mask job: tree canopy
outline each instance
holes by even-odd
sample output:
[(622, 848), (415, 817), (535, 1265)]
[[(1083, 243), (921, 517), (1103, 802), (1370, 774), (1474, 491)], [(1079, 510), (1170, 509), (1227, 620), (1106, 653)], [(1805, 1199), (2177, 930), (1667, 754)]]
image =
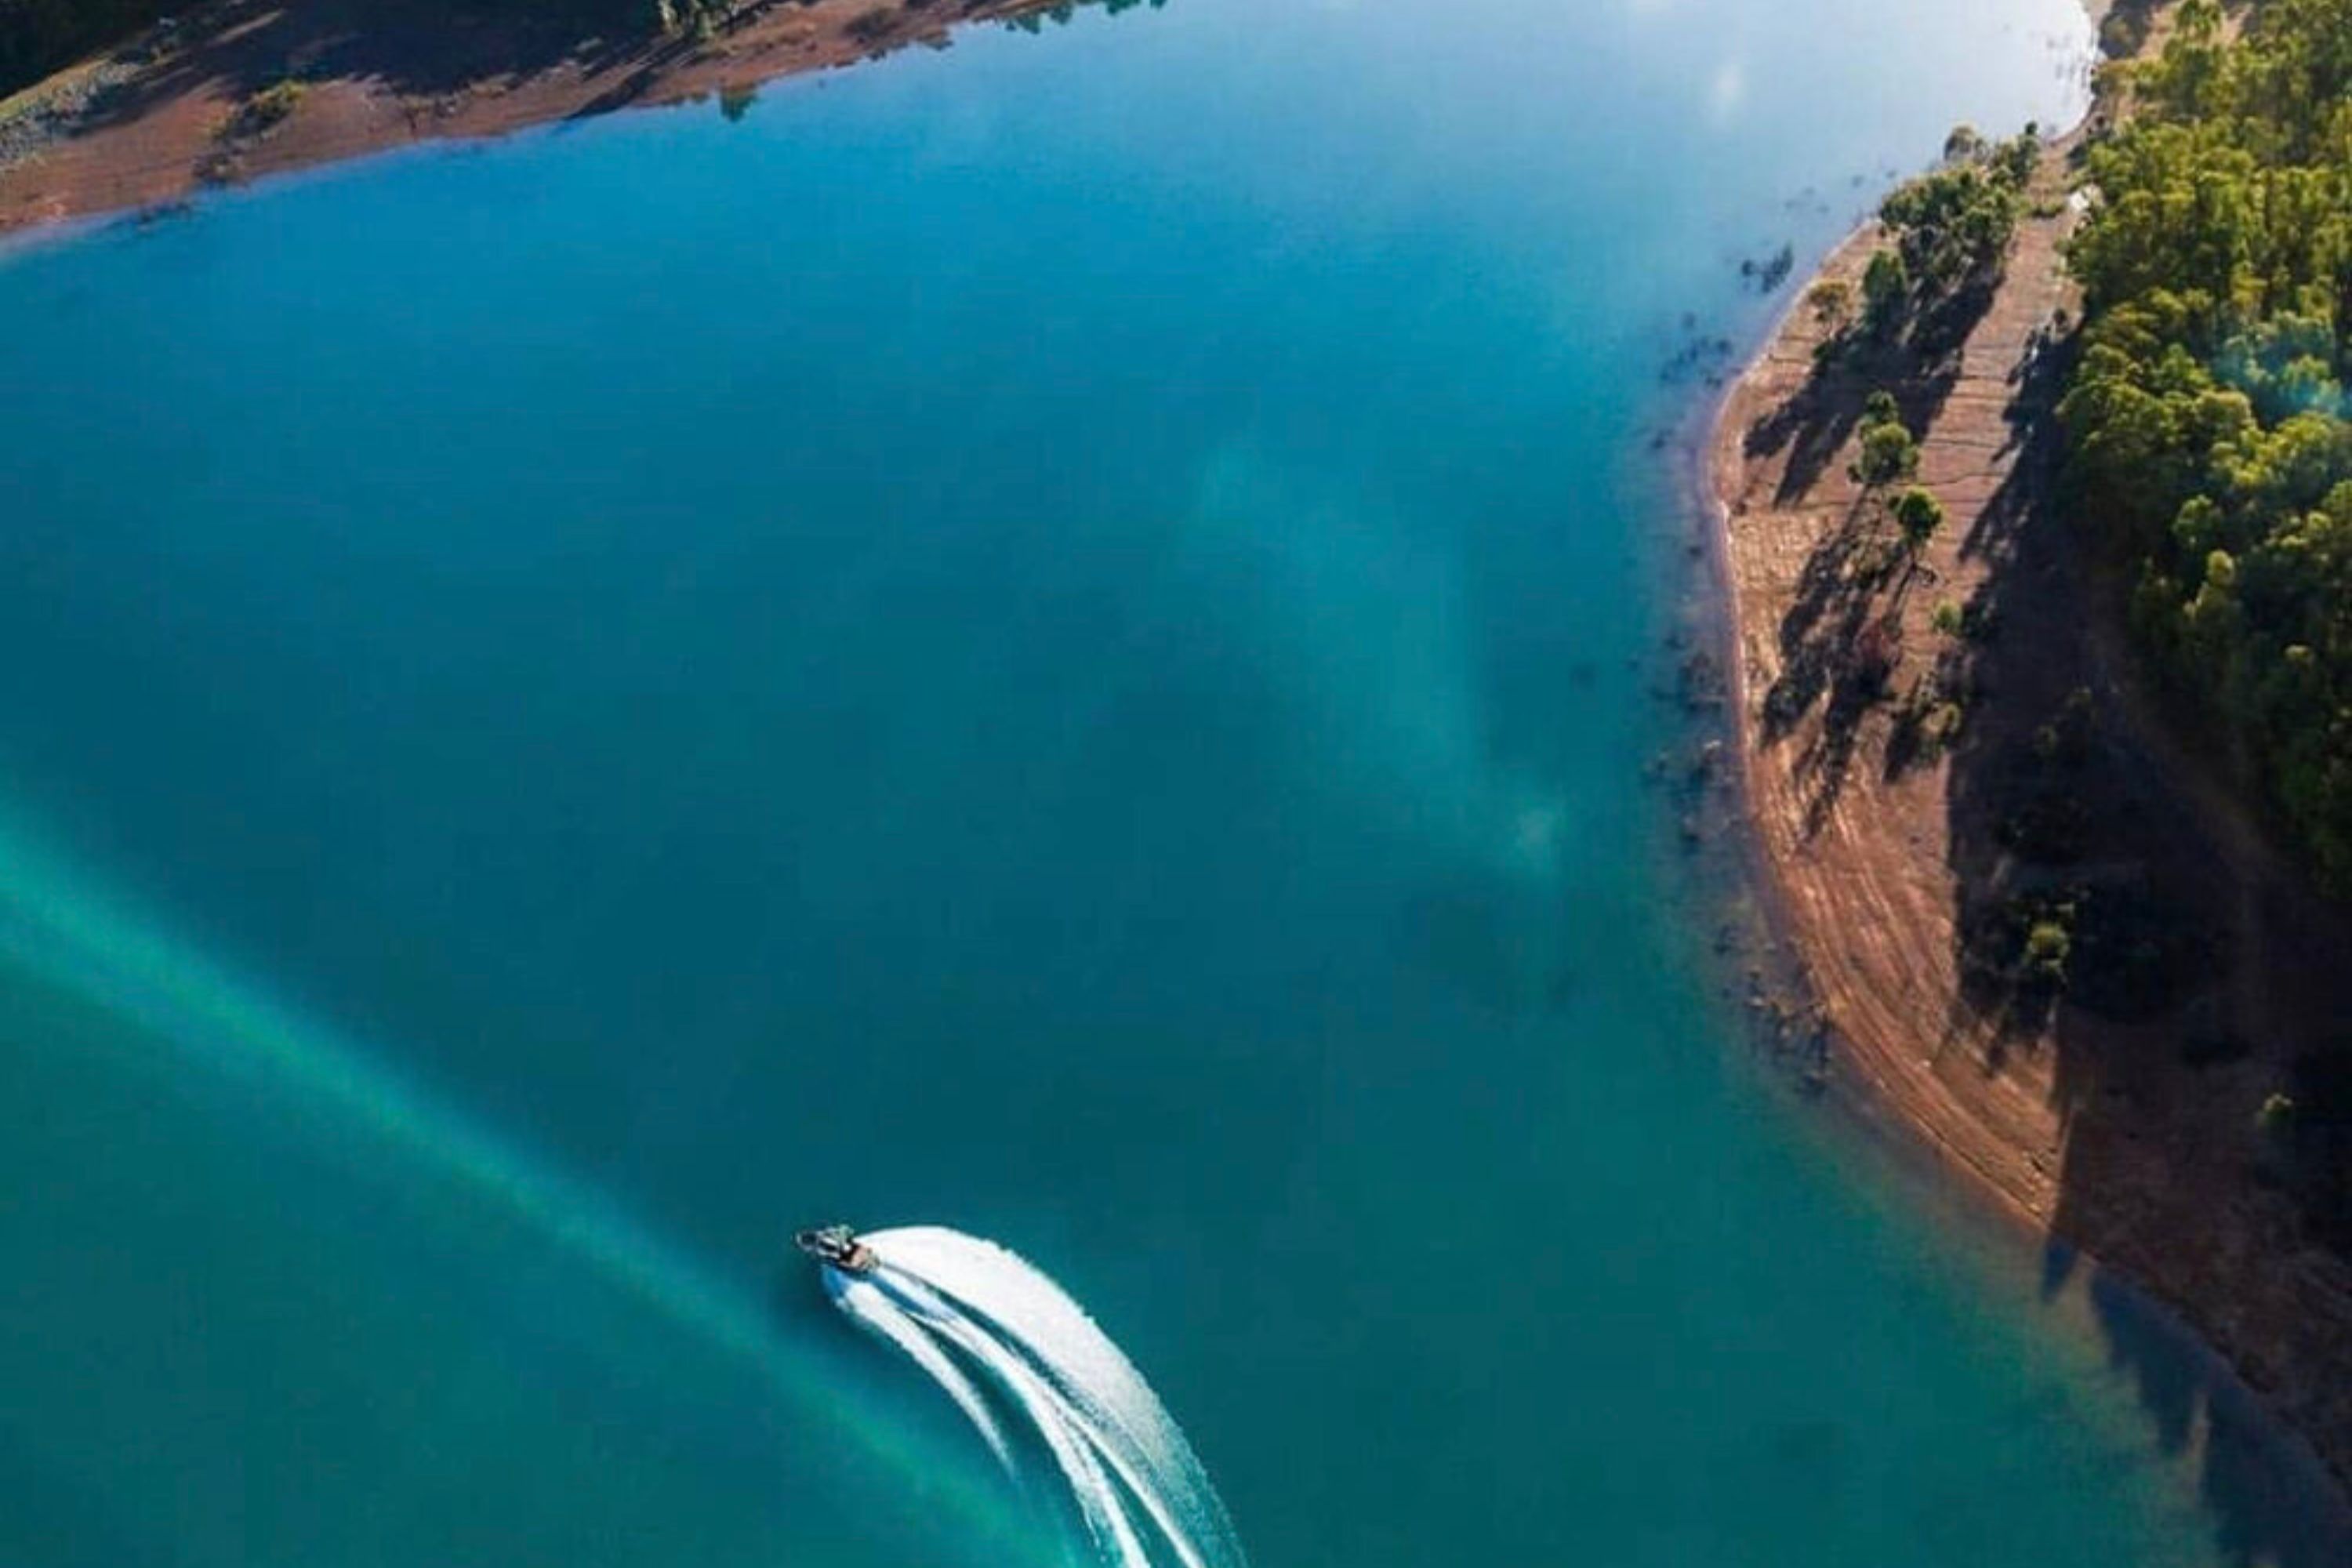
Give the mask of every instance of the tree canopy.
[(1919, 453), (1916, 438), (1902, 418), (1893, 395), (1883, 389), (1873, 392), (1867, 399), (1859, 429), (1859, 449), (1850, 471), (1853, 479), (1874, 490), (1916, 473)]
[[(90, 53), (119, 43), (158, 20), (191, 10), (187, 0), (0, 0), (0, 94), (15, 90)], [(730, 8), (725, 0), (427, 0), (454, 16), (496, 11), (534, 10), (595, 24), (651, 27)]]
[(41, 77), (85, 53), (110, 43), (174, 10), (173, 0), (0, 0), (0, 93), (9, 92)]
[[(192, 9), (188, 0), (0, 0), (0, 94), (11, 92), (90, 53), (119, 43), (163, 17)], [(454, 17), (493, 13), (536, 15), (562, 25), (616, 28), (627, 33), (708, 35), (753, 7), (753, 0), (408, 0), (414, 9), (444, 12)], [(875, 18), (867, 27), (878, 37), (903, 16), (922, 15), (931, 0), (879, 0), (862, 16)], [(1085, 5), (1101, 5), (1116, 14), (1147, 0), (1068, 0), (1021, 19), (1034, 27), (1041, 16), (1066, 22)]]
[(1941, 500), (1930, 490), (1916, 485), (1906, 489), (1895, 500), (1891, 510), (1908, 550), (1915, 558), (1921, 553), (1946, 521), (1947, 511)]
[(1907, 277), (1937, 291), (1948, 290), (1998, 268), (2016, 231), (2025, 186), (2040, 153), (2039, 139), (2032, 130), (2017, 138), (1989, 148), (1979, 139), (1955, 132), (1944, 166), (1906, 183), (1886, 197), (1881, 207), (1881, 220), (1895, 233)]
[(2213, 0), (2188, 0), (2163, 56), (2126, 75), (2136, 111), (2087, 155), (2092, 208), (2069, 253), (2086, 302), (2084, 348), (2062, 405), (2073, 499), (2137, 572), (2134, 620), (2168, 677), (2191, 694), (2336, 889), (2352, 890), (2352, 427), (2347, 425), (2347, 322), (2352, 321), (2352, 0), (2271, 0), (2236, 42), (2226, 41)]

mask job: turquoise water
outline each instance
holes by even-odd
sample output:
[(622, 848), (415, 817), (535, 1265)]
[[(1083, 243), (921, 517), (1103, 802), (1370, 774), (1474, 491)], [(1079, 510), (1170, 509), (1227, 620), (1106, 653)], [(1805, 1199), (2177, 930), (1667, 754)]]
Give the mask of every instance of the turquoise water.
[(1645, 0), (1394, 6), (1181, 0), (774, 89), (738, 124), (706, 105), (340, 170), (18, 255), (0, 267), (0, 1560), (34, 1564), (992, 1563), (1052, 1559), (1057, 1545), (932, 1388), (848, 1331), (779, 1244), (811, 1220), (946, 1224), (1016, 1247), (1067, 1286), (1149, 1373), (1214, 1477), (1256, 1563), (2213, 1564), (2271, 1547), (2325, 1561), (2292, 1507), (2150, 1417), (2144, 1384), (2170, 1364), (2038, 1292), (2032, 1258), (1938, 1220), (1819, 1137), (1745, 1063), (1695, 938), (1706, 918), (1643, 763), (1685, 738), (1662, 685), (1690, 523), (1654, 440), (1704, 389), (1661, 370), (1700, 338), (1753, 339), (1770, 311), (1736, 268), (1787, 242), (1815, 253), (1951, 125), (2071, 117), (2086, 31), (2072, 0)]

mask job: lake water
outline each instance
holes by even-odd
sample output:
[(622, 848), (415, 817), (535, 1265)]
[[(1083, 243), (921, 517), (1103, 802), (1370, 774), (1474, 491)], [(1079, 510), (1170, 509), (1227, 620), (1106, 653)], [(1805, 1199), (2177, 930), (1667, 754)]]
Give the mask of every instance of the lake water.
[(781, 1239), (814, 1220), (948, 1224), (1013, 1245), (1063, 1281), (1148, 1372), (1216, 1479), (1255, 1563), (2185, 1565), (2319, 1553), (2291, 1507), (2147, 1413), (2168, 1349), (2127, 1359), (2013, 1247), (1929, 1211), (1832, 1140), (1752, 1065), (1702, 954), (1707, 913), (1644, 763), (1687, 739), (1664, 686), (1691, 525), (1655, 434), (1690, 413), (1708, 338), (1751, 343), (1776, 306), (1740, 279), (1740, 258), (1818, 252), (1961, 119), (1999, 132), (2076, 112), (2088, 30), (2073, 0), (1471, 0), (1421, 5), (1177, 0), (772, 89), (737, 122), (708, 104), (346, 168), (15, 255), (0, 280), (0, 1561), (30, 1564), (896, 1564), (1052, 1561), (1059, 1546), (931, 1387), (835, 1317)]

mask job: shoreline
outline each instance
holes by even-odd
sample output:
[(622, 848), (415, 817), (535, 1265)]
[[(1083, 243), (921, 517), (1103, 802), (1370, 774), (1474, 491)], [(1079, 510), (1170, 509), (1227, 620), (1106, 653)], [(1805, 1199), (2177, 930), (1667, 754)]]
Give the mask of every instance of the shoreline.
[(530, 19), (439, 26), (407, 17), (378, 24), (365, 0), (215, 0), (167, 28), (160, 26), (0, 100), (0, 244), (9, 248), (98, 222), (169, 216), (205, 192), (414, 147), (483, 141), (551, 123), (713, 99), (730, 116), (748, 107), (763, 86), (793, 77), (849, 67), (915, 47), (948, 48), (956, 31), (976, 24), (1033, 25), (1057, 9), (1055, 0), (970, 0), (934, 11), (926, 0), (892, 8), (866, 0), (760, 0), (706, 39), (651, 36), (608, 39)]
[[(1853, 531), (1864, 505), (1842, 489), (1852, 426), (1822, 442), (1821, 464), (1794, 484), (1786, 452), (1759, 454), (1759, 430), (1835, 375), (1813, 374), (1811, 291), (1824, 280), (1854, 284), (1881, 232), (1874, 218), (1846, 236), (1798, 283), (1737, 377), (1709, 400), (1700, 436), (1676, 466), (1705, 528), (1713, 651), (1723, 660), (1742, 864), (1750, 868), (1765, 950), (1822, 1028), (1822, 1060), (1808, 1076), (1873, 1147), (2043, 1248), (2046, 1297), (2082, 1282), (2114, 1298), (2100, 1318), (2152, 1313), (2213, 1363), (2185, 1415), (2220, 1428), (2242, 1394), (2309, 1463), (2336, 1528), (2352, 1531), (2352, 1268), (2294, 1244), (2292, 1214), (2263, 1181), (2241, 1080), (2200, 1109), (2194, 1093), (2216, 1089), (2199, 1068), (2116, 1067), (2126, 1051), (2180, 1046), (2179, 1019), (2118, 1029), (2063, 1005), (2037, 1038), (2024, 1040), (1975, 1018), (1958, 945), (1973, 844), (1955, 763), (1949, 755), (1819, 790), (1824, 721), (1812, 711), (1772, 734), (1766, 702), (1789, 673), (1790, 629), (1814, 612), (1822, 577), (1846, 570), (1828, 542)], [(2040, 208), (2022, 221), (1997, 293), (1958, 349), (1923, 437), (1923, 477), (1954, 504), (1930, 575), (1937, 587), (2021, 571), (2010, 541), (1984, 542), (1984, 515), (2006, 510), (2005, 528), (2050, 535), (2046, 451), (2031, 450), (2050, 416), (2032, 390), (2076, 309), (2057, 253), (2074, 214)], [(2184, 886), (2279, 903), (2295, 890), (2251, 884), (2291, 876), (2243, 819), (2206, 822), (2217, 794), (2174, 737), (2151, 728), (2152, 705), (2120, 662), (2112, 616), (2092, 612), (2053, 634), (2098, 692), (2101, 720), (2123, 731), (2114, 749), (2165, 776), (2133, 792), (2209, 840)], [(2219, 989), (2224, 1008), (2260, 988), (2279, 954), (2237, 955)], [(2095, 100), (2083, 123), (2046, 148), (2037, 181), (2046, 193), (2100, 109)], [(2050, 563), (2043, 536), (2032, 571), (2062, 573), (2073, 588), (2104, 588), (2078, 560)], [(1839, 761), (1874, 761), (1864, 716)], [(2168, 1430), (2185, 1413), (2156, 1411)]]
[[(2284, 1361), (2263, 1343), (2278, 1336), (2231, 1327), (2236, 1303), (2226, 1268), (2184, 1282), (2161, 1269), (2132, 1267), (2135, 1250), (2166, 1239), (2132, 1234), (2129, 1215), (2065, 1211), (2067, 1117), (2031, 1100), (2054, 1087), (2054, 1068), (2023, 1082), (2023, 1100), (1990, 1108), (1961, 1084), (1914, 1070), (1919, 1030), (1897, 994), (1873, 1016), (1853, 1016), (1869, 994), (1868, 974), (1850, 974), (1843, 988), (1821, 979), (1839, 966), (1824, 931), (1859, 916), (1941, 949), (1943, 931), (1907, 932), (1898, 912), (1832, 885), (1843, 872), (1833, 867), (1803, 887), (1801, 837), (1778, 843), (1763, 818), (1773, 807), (1780, 759), (1759, 736), (1738, 533), (1749, 464), (1739, 423), (1778, 390), (1769, 378), (1779, 349), (1804, 346), (1806, 294), (1815, 280), (1853, 273), (1876, 236), (1867, 222), (1837, 244), (1811, 274), (1800, 278), (1739, 375), (1696, 405), (1676, 438), (1676, 486), (1686, 483), (1704, 520), (1710, 605), (1701, 632), (1719, 658), (1730, 705), (1726, 741), (1738, 748), (1738, 858), (1776, 963), (1790, 962), (1834, 1026), (1821, 1087), (1887, 1156), (1940, 1173), (1960, 1170), (1963, 1188), (2032, 1240), (2082, 1248), (2086, 1269), (2070, 1259), (2060, 1268), (2062, 1288), (2100, 1289), (2105, 1279), (2126, 1282), (2146, 1309), (2193, 1333), (2237, 1387), (2277, 1410), (2332, 1474), (2338, 1499), (2352, 1473), (2352, 1435), (2300, 1422), (2263, 1370)], [(199, 193), (436, 144), (452, 146), (588, 115), (751, 93), (765, 82), (856, 64), (918, 43), (944, 47), (949, 26), (910, 8), (888, 34), (855, 37), (850, 24), (869, 8), (852, 0), (811, 0), (800, 7), (769, 6), (708, 45), (652, 38), (599, 54), (566, 48), (541, 66), (503, 76), (487, 70), (435, 94), (402, 89), (358, 66), (314, 79), (283, 121), (247, 134), (230, 131), (261, 88), (257, 73), (225, 68), (159, 100), (150, 118), (116, 121), (0, 163), (0, 256), (100, 223), (146, 221)], [(225, 0), (188, 26), (234, 53), (238, 31), (257, 24), (245, 0)], [(1053, 0), (976, 0), (954, 22), (1003, 22), (1049, 10)], [(1892, 819), (1855, 824), (1857, 836), (1904, 830)], [(299, 57), (310, 42), (254, 52), (254, 58)], [(2140, 753), (2166, 757), (2164, 736), (2143, 739)], [(195, 36), (174, 58), (217, 46)], [(59, 77), (10, 101), (50, 91)]]

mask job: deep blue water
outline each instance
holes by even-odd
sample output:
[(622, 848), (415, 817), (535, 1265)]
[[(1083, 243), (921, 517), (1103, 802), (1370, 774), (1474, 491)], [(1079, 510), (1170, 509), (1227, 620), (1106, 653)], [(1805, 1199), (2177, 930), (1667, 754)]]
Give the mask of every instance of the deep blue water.
[(830, 1316), (779, 1241), (812, 1219), (947, 1223), (1014, 1245), (1065, 1282), (1150, 1373), (1219, 1482), (1257, 1563), (2214, 1564), (2297, 1526), (2169, 1441), (2085, 1313), (2039, 1298), (2030, 1258), (1932, 1214), (1830, 1145), (1746, 1061), (1696, 936), (1706, 918), (1643, 764), (1686, 738), (1659, 688), (1691, 524), (1654, 439), (1704, 392), (1660, 373), (1694, 339), (1752, 340), (1776, 305), (1743, 288), (1740, 258), (1819, 250), (1960, 119), (1995, 130), (2072, 117), (2087, 29), (2072, 0), (1641, 0), (1394, 6), (1180, 0), (774, 89), (738, 124), (703, 105), (334, 171), (14, 256), (0, 282), (0, 1559), (33, 1564), (1010, 1563), (1052, 1549), (932, 1392)]

